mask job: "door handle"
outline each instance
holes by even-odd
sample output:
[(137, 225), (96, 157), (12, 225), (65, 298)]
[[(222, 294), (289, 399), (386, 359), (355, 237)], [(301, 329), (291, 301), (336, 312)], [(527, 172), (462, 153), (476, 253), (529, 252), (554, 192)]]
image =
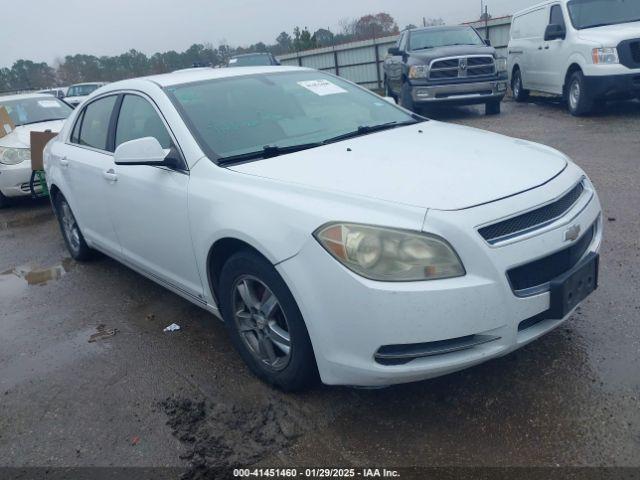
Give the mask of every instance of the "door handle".
[(544, 47), (546, 49), (544, 50), (549, 50), (550, 48), (548, 45)]
[(542, 50), (543, 48), (544, 47), (540, 46), (539, 45), (538, 50)]
[(118, 179), (118, 177), (114, 170), (115, 169), (110, 169), (107, 171), (103, 172), (103, 177), (108, 181), (112, 182), (116, 182)]
[(60, 160), (60, 165), (63, 167), (67, 167), (69, 166), (69, 162), (67, 158), (68, 157), (62, 157)]

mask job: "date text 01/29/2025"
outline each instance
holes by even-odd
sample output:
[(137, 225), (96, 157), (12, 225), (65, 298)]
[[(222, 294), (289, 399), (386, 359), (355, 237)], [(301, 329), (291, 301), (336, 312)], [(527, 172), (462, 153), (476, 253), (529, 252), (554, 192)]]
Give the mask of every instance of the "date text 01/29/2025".
[(233, 476), (237, 478), (296, 478), (296, 477), (317, 479), (319, 478), (400, 478), (400, 473), (396, 470), (373, 468), (363, 468), (359, 469), (349, 468), (344, 469), (336, 468), (308, 468), (304, 469), (290, 468), (260, 468), (252, 469), (246, 468), (242, 469), (233, 469)]

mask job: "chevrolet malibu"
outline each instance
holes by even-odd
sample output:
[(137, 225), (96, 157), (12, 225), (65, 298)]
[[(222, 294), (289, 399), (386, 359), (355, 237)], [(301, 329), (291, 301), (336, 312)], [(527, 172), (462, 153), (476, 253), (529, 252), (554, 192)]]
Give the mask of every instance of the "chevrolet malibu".
[(70, 255), (82, 261), (101, 251), (223, 319), (238, 353), (258, 377), (285, 390), (303, 389), (319, 377), (326, 384), (374, 387), (426, 379), (450, 373), (510, 353), (559, 326), (597, 286), (599, 250), (602, 236), (601, 207), (594, 187), (582, 170), (561, 153), (545, 146), (422, 118), (338, 77), (308, 69), (288, 67), (249, 67), (242, 69), (199, 69), (119, 82), (103, 87), (74, 112), (61, 132), (45, 149), (45, 167), (54, 207)]
[[(65, 120), (73, 110), (66, 104), (48, 94), (23, 94), (0, 97), (0, 107), (5, 109), (16, 128), (8, 134), (0, 137), (0, 208), (8, 204), (11, 198), (31, 195), (30, 183), (32, 171), (31, 164), (30, 135), (31, 131), (46, 131), (59, 132)], [(39, 191), (40, 185), (36, 183), (36, 190)]]

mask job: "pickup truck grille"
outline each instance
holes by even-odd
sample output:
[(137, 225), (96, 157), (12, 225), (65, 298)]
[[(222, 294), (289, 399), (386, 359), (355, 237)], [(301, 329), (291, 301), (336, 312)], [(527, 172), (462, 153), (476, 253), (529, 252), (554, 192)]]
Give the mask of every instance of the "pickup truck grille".
[(492, 56), (462, 56), (431, 61), (429, 78), (435, 80), (451, 79), (477, 77), (495, 74), (495, 62)]

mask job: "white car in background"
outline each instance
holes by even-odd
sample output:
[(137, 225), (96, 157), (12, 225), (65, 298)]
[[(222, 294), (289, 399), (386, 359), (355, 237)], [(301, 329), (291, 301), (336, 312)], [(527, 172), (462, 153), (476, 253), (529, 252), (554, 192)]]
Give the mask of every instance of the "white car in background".
[(508, 53), (508, 60), (512, 91), (517, 102), (526, 101), (531, 90), (565, 97), (571, 114), (578, 116), (590, 113), (596, 104), (612, 100), (640, 97), (640, 0), (553, 0), (544, 2), (517, 13), (513, 17)]
[(19, 94), (21, 95), (0, 96), (0, 106), (5, 108), (16, 127), (10, 134), (0, 138), (0, 208), (8, 204), (8, 198), (30, 195), (31, 191), (29, 184), (31, 177), (30, 133), (34, 131), (43, 132), (47, 130), (56, 133), (60, 131), (65, 120), (74, 111), (68, 105), (49, 94)]
[(597, 286), (598, 254), (602, 236), (601, 207), (594, 187), (581, 169), (560, 152), (544, 146), (483, 131), (426, 120), (346, 80), (316, 70), (288, 67), (250, 67), (234, 69), (200, 69), (119, 82), (102, 88), (73, 113), (59, 136), (48, 143), (43, 156), (53, 204), (67, 246), (74, 259), (87, 260), (96, 248), (224, 319), (234, 344), (254, 374), (284, 389), (300, 389), (318, 376), (327, 384), (382, 386), (425, 379), (455, 371), (510, 353), (559, 326)]
[(97, 82), (92, 83), (86, 83), (76, 84), (69, 87), (65, 96), (64, 101), (74, 107), (78, 106), (89, 95), (99, 88), (105, 85), (107, 83)]

